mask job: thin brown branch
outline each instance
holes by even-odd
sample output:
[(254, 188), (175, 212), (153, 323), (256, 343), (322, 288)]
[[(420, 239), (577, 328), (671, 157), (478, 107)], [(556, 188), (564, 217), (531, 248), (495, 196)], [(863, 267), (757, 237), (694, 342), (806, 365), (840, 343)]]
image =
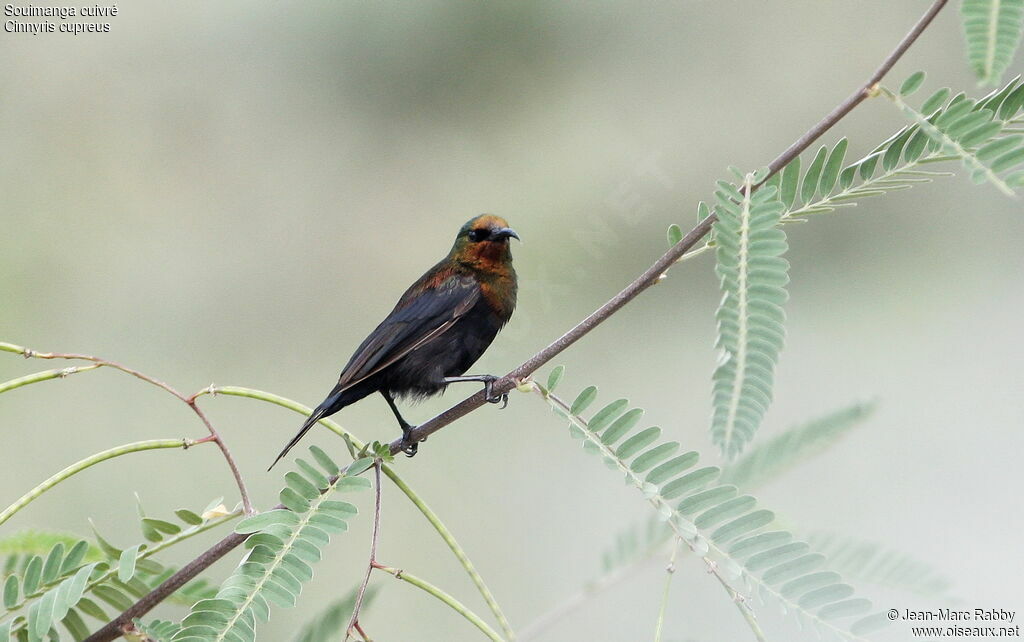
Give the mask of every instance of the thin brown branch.
[[(660, 279), (665, 272), (710, 231), (715, 218), (714, 213), (697, 225), (647, 270), (605, 304), (556, 340), (515, 369), (494, 383), (493, 393), (509, 392), (518, 381), (528, 376), (585, 335)], [(935, 0), (926, 13), (888, 56), (865, 84), (770, 163), (768, 177), (777, 172), (806, 149), (867, 97), (871, 89), (916, 40), (949, 0)], [(120, 629), (136, 617), (140, 617), (246, 539), (246, 535), (231, 534), (187, 565), (99, 631), (87, 638), (86, 642), (108, 642), (123, 634)], [(484, 392), (480, 391), (414, 429), (411, 438), (419, 441), (485, 404)], [(390, 443), (390, 451), (396, 455), (401, 447), (401, 439)], [(120, 368), (138, 376), (134, 371)]]
[[(509, 392), (518, 381), (530, 375), (596, 327), (648, 288), (657, 283), (672, 265), (709, 233), (717, 217), (713, 212), (697, 225), (642, 274), (606, 303), (552, 343), (493, 384), (493, 395)], [(781, 170), (870, 95), (872, 89), (917, 39), (942, 8), (947, 4), (948, 0), (936, 0), (922, 17), (863, 85), (768, 165), (769, 171), (765, 180)], [(485, 394), (480, 391), (412, 430), (411, 437), (414, 441), (420, 441), (447, 425), (485, 404)], [(389, 445), (393, 455), (401, 450), (402, 439), (397, 439)]]
[(45, 353), (26, 348), (22, 348), (20, 353), (27, 358), (77, 360), (82, 360), (121, 371), (160, 388), (177, 398), (191, 408), (204, 425), (219, 448), (238, 486), (243, 508), (247, 515), (255, 512), (242, 476), (231, 453), (223, 439), (204, 413), (198, 406), (196, 400), (197, 395), (187, 396), (163, 381), (117, 362), (104, 359), (89, 355), (70, 353)]
[(376, 557), (377, 546), (379, 537), (381, 506), (381, 470), (382, 462), (379, 458), (374, 461), (375, 489), (375, 509), (373, 522), (369, 560), (363, 580), (359, 588), (350, 620), (346, 629), (345, 641), (349, 641), (354, 628), (366, 639), (365, 635), (359, 627), (359, 617), (366, 589), (373, 569), (377, 566)]
[(359, 623), (354, 623), (355, 628), (362, 638), (362, 642), (373, 642), (366, 632), (364, 631)]
[(116, 618), (88, 637), (84, 642), (110, 642), (128, 632), (134, 618), (140, 617), (161, 603), (169, 596), (243, 542), (248, 538), (248, 534), (231, 533), (178, 571)]

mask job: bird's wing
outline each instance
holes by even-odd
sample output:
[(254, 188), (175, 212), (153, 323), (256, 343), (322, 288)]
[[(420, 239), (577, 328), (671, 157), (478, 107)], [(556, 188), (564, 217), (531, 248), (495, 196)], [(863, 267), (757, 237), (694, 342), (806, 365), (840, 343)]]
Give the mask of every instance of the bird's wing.
[(414, 286), (404, 295), (390, 315), (364, 340), (341, 373), (336, 390), (343, 390), (377, 373), (419, 347), (448, 330), (460, 318), (467, 313), (480, 298), (481, 292), (478, 282), (471, 276), (452, 275), (442, 280), (435, 286), (421, 289)]

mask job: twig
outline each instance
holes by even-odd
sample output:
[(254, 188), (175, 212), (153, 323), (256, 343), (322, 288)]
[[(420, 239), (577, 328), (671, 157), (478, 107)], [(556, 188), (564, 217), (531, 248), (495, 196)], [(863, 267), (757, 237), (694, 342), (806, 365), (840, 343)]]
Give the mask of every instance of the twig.
[(60, 378), (61, 379), (76, 373), (89, 371), (102, 367), (101, 363), (87, 366), (78, 366), (44, 371), (24, 376), (4, 382), (0, 383), (0, 394), (23, 386), (48, 380)]
[(381, 470), (382, 462), (379, 458), (374, 461), (375, 489), (375, 508), (372, 531), (370, 553), (365, 575), (358, 591), (350, 620), (346, 629), (345, 642), (350, 638), (355, 627), (365, 639), (365, 635), (359, 627), (359, 616), (364, 596), (372, 571), (376, 565), (376, 553), (379, 535), (381, 508)]
[(470, 610), (449, 594), (426, 581), (403, 570), (378, 564), (374, 567), (423, 590), (446, 604), (473, 624), (494, 642), (503, 642), (502, 638), (485, 623), (480, 617)]
[(165, 382), (119, 363), (89, 355), (70, 353), (44, 353), (20, 346), (4, 343), (0, 345), (0, 350), (21, 354), (26, 358), (75, 360), (82, 360), (121, 371), (160, 388), (171, 394), (190, 407), (202, 422), (220, 449), (238, 486), (243, 507), (246, 513), (252, 515), (255, 511), (250, 500), (246, 486), (239, 470), (225, 442), (195, 401), (198, 395), (186, 396)]
[(391, 467), (384, 466), (383, 471), (420, 511), (435, 529), (447, 545), (475, 585), (500, 626), (507, 640), (516, 640), (516, 635), (494, 596), (464, 550), (457, 541), (451, 532), (433, 511), (394, 471)]
[[(493, 384), (492, 395), (510, 391), (518, 381), (530, 374), (559, 354), (660, 279), (662, 274), (709, 232), (716, 217), (713, 213), (695, 227), (648, 269), (614, 297), (559, 338)], [(866, 98), (870, 90), (916, 40), (949, 0), (935, 0), (926, 13), (888, 56), (865, 85), (799, 139), (769, 165), (768, 178), (795, 158)], [(232, 534), (198, 557), (98, 632), (89, 637), (87, 642), (107, 642), (117, 637), (120, 625), (147, 612), (171, 593), (245, 540), (245, 535)], [(486, 403), (484, 392), (480, 391), (429, 420), (412, 431), (412, 438), (419, 441)], [(402, 448), (400, 439), (390, 443), (390, 451), (395, 454)], [(757, 623), (750, 618), (751, 628), (757, 632)], [(9, 344), (0, 344), (0, 350), (15, 351), (6, 349)], [(723, 578), (718, 579), (727, 586)], [(501, 640), (494, 634), (493, 639)]]
[[(531, 374), (566, 349), (662, 278), (669, 268), (709, 232), (718, 217), (713, 212), (685, 235), (681, 241), (671, 248), (649, 268), (615, 296), (556, 340), (492, 385), (492, 394), (501, 394), (510, 391), (518, 381)], [(935, 0), (928, 10), (864, 84), (769, 164), (766, 180), (786, 166), (871, 94), (873, 88), (916, 40), (949, 0)], [(485, 404), (485, 393), (481, 391), (446, 410), (413, 430), (409, 438), (415, 441), (421, 441), (430, 435)], [(403, 439), (397, 439), (390, 443), (391, 454), (397, 454), (401, 449)]]
[(362, 642), (373, 642), (366, 632), (364, 631), (359, 623), (357, 623), (354, 625), (357, 631), (360, 635), (362, 639)]
[(106, 450), (92, 455), (65, 468), (44, 481), (28, 492), (7, 508), (0, 512), (0, 524), (6, 522), (9, 518), (57, 484), (86, 469), (103, 461), (131, 453), (156, 449), (179, 448), (185, 449), (202, 442), (185, 439), (168, 439), (164, 440), (150, 440), (131, 443)]
[(746, 602), (746, 598), (737, 591), (709, 564), (709, 572), (714, 575), (726, 591), (730, 594), (754, 635), (757, 642), (766, 642), (767, 639), (756, 618), (752, 610)]
[(656, 625), (656, 629), (654, 638), (654, 642), (661, 642), (665, 614), (671, 585), (676, 569), (676, 560), (679, 549), (681, 538), (675, 537), (673, 544), (672, 553), (668, 564), (665, 570), (667, 575), (664, 588)]

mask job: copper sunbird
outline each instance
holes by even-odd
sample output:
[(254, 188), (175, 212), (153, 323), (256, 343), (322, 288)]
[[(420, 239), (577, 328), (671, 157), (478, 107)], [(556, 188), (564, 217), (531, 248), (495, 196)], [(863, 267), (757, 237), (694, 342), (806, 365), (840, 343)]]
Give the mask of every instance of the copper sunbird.
[(441, 393), (449, 383), (473, 381), (484, 383), (488, 402), (507, 401), (507, 395), (492, 394), (493, 375), (464, 375), (490, 345), (499, 331), (509, 320), (516, 305), (517, 277), (512, 265), (509, 238), (520, 238), (503, 218), (486, 214), (475, 217), (462, 226), (448, 255), (429, 270), (403, 294), (393, 310), (359, 346), (341, 373), (338, 382), (324, 401), (319, 404), (270, 467), (282, 459), (316, 422), (375, 392), (382, 394), (398, 421), (402, 431), (402, 450), (409, 456), (416, 454), (417, 444), (409, 438), (413, 427), (403, 418), (396, 404), (396, 398), (419, 399)]

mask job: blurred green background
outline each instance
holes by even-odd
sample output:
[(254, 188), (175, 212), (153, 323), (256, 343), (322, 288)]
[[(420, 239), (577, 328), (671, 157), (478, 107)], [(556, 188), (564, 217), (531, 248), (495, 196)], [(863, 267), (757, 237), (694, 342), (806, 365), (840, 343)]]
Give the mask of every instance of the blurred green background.
[[(120, 5), (109, 34), (0, 34), (0, 218), (0, 339), (47, 351), (85, 352), (124, 362), (192, 393), (212, 382), (269, 390), (314, 405), (330, 389), (343, 363), (409, 284), (446, 252), (459, 225), (485, 210), (506, 217), (524, 240), (513, 248), (520, 279), (520, 309), (475, 370), (506, 373), (607, 299), (664, 251), (668, 224), (693, 225), (696, 201), (708, 198), (728, 164), (750, 169), (765, 164), (861, 83), (926, 8), (926, 1), (571, 3), (137, 2)], [(792, 275), (787, 344), (762, 437), (857, 400), (878, 399), (875, 415), (839, 446), (754, 493), (800, 532), (840, 532), (912, 552), (949, 576), (966, 606), (1024, 609), (1019, 585), (1024, 397), (1021, 393), (1024, 217), (1019, 203), (958, 176), (790, 227)], [(506, 411), (487, 407), (443, 430), (397, 468), (453, 529), (516, 626), (523, 626), (583, 586), (618, 533), (648, 518), (643, 500), (579, 446), (536, 398), (514, 394)], [(606, 399), (627, 396), (672, 438), (716, 461), (707, 431), (718, 289), (709, 255), (685, 265), (561, 356), (566, 394), (596, 383)], [(102, 370), (12, 391), (0, 398), (3, 506), (58, 469), (97, 450), (138, 439), (204, 435), (202, 425), (174, 398), (119, 373)], [(88, 533), (88, 518), (122, 547), (138, 542), (133, 492), (158, 517), (237, 493), (216, 448), (142, 453), (91, 469), (46, 495), (0, 528), (0, 537), (30, 526)], [(201, 401), (238, 459), (259, 507), (273, 505), (283, 472), (264, 469), (301, 421), (287, 410), (223, 396)], [(656, 561), (550, 629), (541, 640), (643, 640), (652, 636), (664, 571)], [(482, 613), (487, 611), (455, 560), (403, 496), (386, 486), (380, 560), (430, 579)], [(478, 631), (419, 591), (382, 575), (372, 580), (384, 588), (362, 622), (382, 641), (479, 639)], [(666, 626), (667, 640), (743, 640), (751, 635), (733, 606), (695, 560), (686, 558), (675, 581)], [(333, 543), (298, 609), (277, 611), (259, 639), (286, 640), (303, 620), (357, 583), (367, 558), (370, 493), (352, 532)], [(974, 89), (953, 3), (889, 76), (893, 85), (918, 68), (930, 72), (925, 88)], [(868, 101), (827, 137), (850, 136), (850, 158), (859, 157), (903, 123), (888, 103)], [(391, 439), (398, 433), (383, 400), (375, 396), (335, 417), (364, 439)], [(936, 607), (936, 601), (858, 584), (881, 608)], [(754, 604), (771, 639), (802, 639), (793, 618)], [(458, 387), (405, 413), (422, 421), (475, 389)], [(0, 354), (0, 381), (54, 366)], [(308, 440), (341, 455), (341, 442), (320, 428)], [(168, 559), (186, 560), (213, 539), (189, 543)], [(238, 555), (212, 568), (214, 580), (228, 574)], [(880, 639), (910, 639), (899, 624)]]

